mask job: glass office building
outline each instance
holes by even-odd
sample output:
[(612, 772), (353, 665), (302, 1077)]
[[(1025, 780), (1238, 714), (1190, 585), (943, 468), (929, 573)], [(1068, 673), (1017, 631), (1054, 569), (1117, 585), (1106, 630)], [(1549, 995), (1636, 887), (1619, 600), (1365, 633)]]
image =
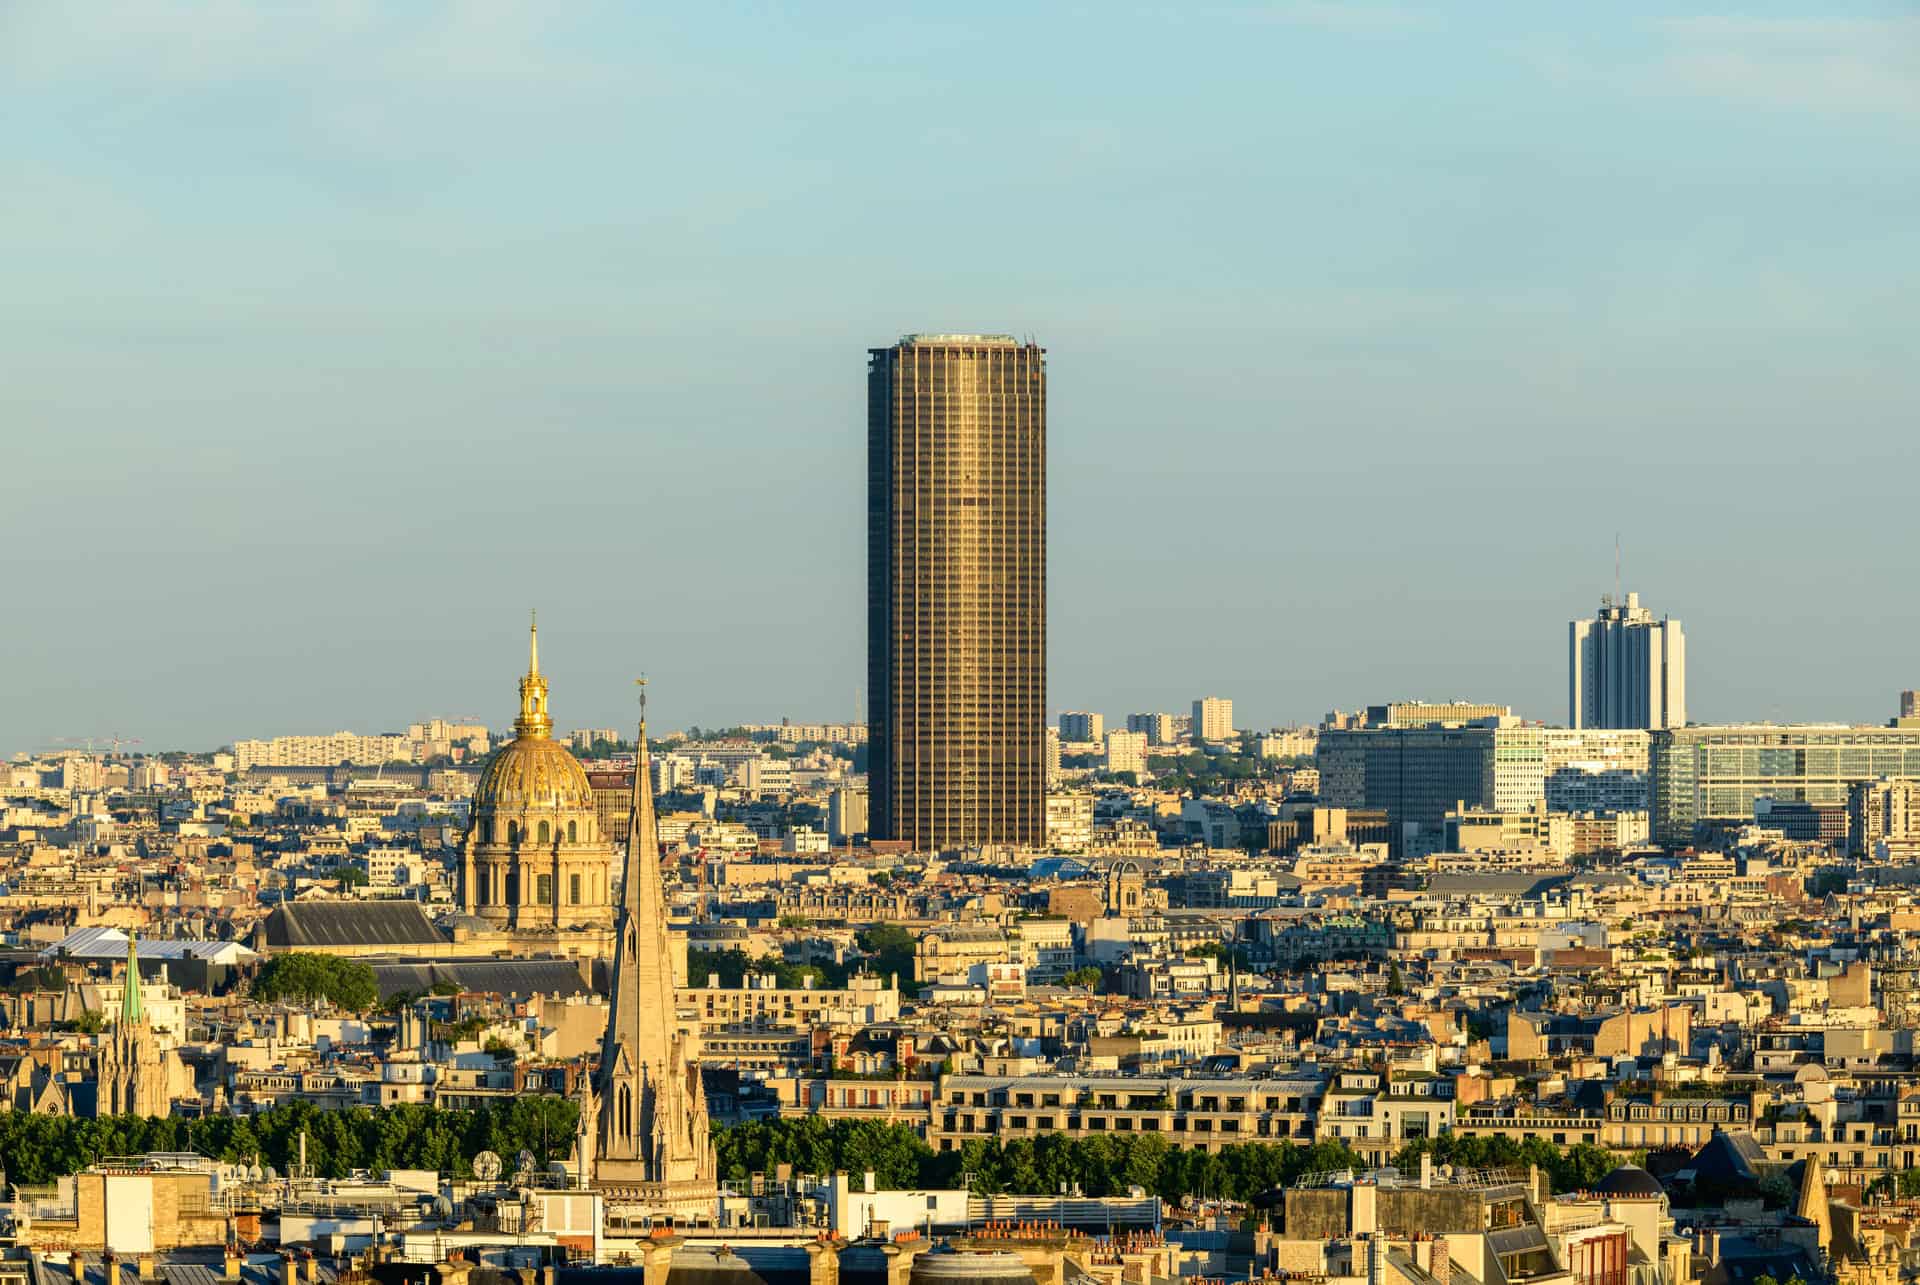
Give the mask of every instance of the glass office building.
[(1745, 726), (1694, 726), (1654, 732), (1651, 750), (1652, 820), (1654, 841), (1678, 847), (1693, 841), (1698, 824), (1752, 822), (1757, 798), (1845, 806), (1852, 783), (1883, 778), (1920, 780), (1920, 728), (1749, 725)]

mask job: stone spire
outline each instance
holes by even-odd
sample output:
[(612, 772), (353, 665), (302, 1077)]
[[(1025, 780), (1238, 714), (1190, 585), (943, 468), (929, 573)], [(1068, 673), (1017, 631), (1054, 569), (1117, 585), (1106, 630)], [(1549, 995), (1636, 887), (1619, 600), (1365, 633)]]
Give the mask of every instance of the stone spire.
[(128, 936), (128, 955), (121, 1011), (121, 1023), (139, 1023), (142, 1018), (142, 1007), (137, 948), (137, 931), (130, 930)]
[(96, 1063), (96, 1111), (101, 1115), (134, 1115), (163, 1118), (171, 1112), (166, 1055), (162, 1051), (142, 1005), (136, 934), (129, 931), (128, 954), (119, 1019), (99, 1041)]
[(599, 1121), (593, 1154), (596, 1183), (616, 1199), (634, 1201), (683, 1221), (712, 1221), (718, 1185), (700, 1073), (676, 1024), (675, 987), (653, 807), (643, 693), (622, 893), (615, 928), (616, 939), (608, 1020), (594, 1086)]

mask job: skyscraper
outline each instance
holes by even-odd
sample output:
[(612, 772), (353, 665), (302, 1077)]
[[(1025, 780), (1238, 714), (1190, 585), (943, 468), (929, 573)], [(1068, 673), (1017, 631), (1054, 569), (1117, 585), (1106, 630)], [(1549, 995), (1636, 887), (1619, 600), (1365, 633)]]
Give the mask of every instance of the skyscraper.
[(895, 346), (871, 350), (869, 369), (869, 644), (871, 829), (873, 836), (935, 849), (1005, 843), (1044, 843), (1045, 520), (1046, 374), (1042, 348), (1006, 335), (906, 335)]
[(1685, 641), (1680, 622), (1665, 618), (1658, 619), (1640, 605), (1637, 593), (1629, 593), (1621, 604), (1606, 596), (1595, 619), (1572, 621), (1569, 630), (1569, 726), (1573, 728), (1674, 728), (1686, 725), (1685, 680)]

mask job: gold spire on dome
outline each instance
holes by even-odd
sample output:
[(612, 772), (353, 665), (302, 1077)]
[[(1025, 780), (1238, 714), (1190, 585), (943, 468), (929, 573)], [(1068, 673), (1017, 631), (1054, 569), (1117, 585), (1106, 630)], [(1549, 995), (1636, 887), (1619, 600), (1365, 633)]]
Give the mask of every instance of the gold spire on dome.
[(529, 671), (520, 681), (519, 687), (521, 702), (520, 711), (514, 725), (517, 738), (524, 740), (550, 738), (552, 730), (552, 722), (548, 709), (548, 685), (538, 668), (537, 615), (530, 621), (530, 658)]

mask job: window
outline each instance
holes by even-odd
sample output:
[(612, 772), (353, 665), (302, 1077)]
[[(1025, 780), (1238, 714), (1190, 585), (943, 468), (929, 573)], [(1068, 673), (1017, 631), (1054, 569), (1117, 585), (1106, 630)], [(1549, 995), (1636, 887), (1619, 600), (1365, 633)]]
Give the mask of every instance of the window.
[(567, 842), (572, 843), (577, 842), (577, 822), (570, 820), (567, 824)]
[(550, 828), (549, 824), (545, 819), (539, 822), (537, 841), (543, 845), (549, 841), (550, 833)]
[(576, 873), (569, 876), (570, 904), (577, 905), (581, 903), (582, 879), (580, 875)]
[(549, 874), (538, 874), (535, 879), (535, 903), (539, 905), (551, 905), (553, 898), (553, 877)]

